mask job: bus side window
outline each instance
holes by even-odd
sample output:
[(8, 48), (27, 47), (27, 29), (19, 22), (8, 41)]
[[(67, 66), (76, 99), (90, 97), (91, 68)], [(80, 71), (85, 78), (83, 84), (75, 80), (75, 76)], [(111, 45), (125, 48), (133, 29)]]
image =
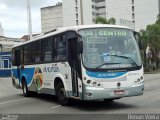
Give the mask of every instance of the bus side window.
[(40, 41), (35, 41), (37, 42), (33, 42), (33, 46), (32, 55), (32, 62), (40, 62), (41, 60), (41, 46)]
[(24, 64), (28, 64), (32, 63), (32, 43), (30, 43), (24, 46)]
[(12, 65), (15, 66), (15, 50), (12, 50)]
[(54, 40), (54, 46), (55, 50), (54, 53), (54, 57), (56, 61), (62, 61), (66, 59), (66, 42), (64, 34), (63, 36), (57, 36)]
[(52, 60), (53, 56), (52, 58), (53, 54), (52, 56), (53, 52), (53, 41), (52, 37), (49, 37), (43, 40), (42, 41), (42, 60), (46, 62), (52, 61)]

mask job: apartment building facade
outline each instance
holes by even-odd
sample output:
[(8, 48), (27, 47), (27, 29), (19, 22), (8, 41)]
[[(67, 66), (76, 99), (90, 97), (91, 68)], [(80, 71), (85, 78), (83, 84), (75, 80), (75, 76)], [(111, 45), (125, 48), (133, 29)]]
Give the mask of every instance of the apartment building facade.
[(46, 32), (50, 31), (59, 27), (63, 27), (63, 20), (62, 3), (57, 3), (57, 4), (53, 6), (49, 6), (41, 8), (41, 26), (42, 32)]
[[(62, 5), (60, 6), (57, 5), (52, 7), (52, 9), (48, 7), (44, 8), (41, 9), (42, 21), (42, 32), (57, 28), (58, 27), (65, 27), (79, 25), (95, 24), (95, 21), (96, 17), (100, 16), (109, 19), (113, 16), (116, 20), (116, 24), (120, 25), (127, 26), (137, 31), (141, 29), (145, 29), (148, 24), (152, 24), (157, 20), (157, 16), (160, 12), (160, 0), (62, 0)], [(47, 15), (44, 15), (45, 11), (49, 11)]]

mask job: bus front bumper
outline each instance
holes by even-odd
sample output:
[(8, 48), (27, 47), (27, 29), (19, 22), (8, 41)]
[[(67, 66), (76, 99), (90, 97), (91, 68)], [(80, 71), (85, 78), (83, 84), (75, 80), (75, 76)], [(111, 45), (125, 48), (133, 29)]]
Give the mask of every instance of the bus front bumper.
[[(137, 84), (139, 85), (135, 85), (130, 87), (119, 88), (115, 89), (117, 88), (111, 88), (113, 89), (109, 88), (110, 89), (103, 88), (99, 88), (87, 86), (84, 89), (83, 100), (91, 100), (106, 99), (113, 99), (125, 97), (136, 96), (143, 95), (144, 89), (144, 84)], [(117, 90), (121, 90), (125, 92), (122, 94), (115, 94), (115, 91), (119, 91)]]

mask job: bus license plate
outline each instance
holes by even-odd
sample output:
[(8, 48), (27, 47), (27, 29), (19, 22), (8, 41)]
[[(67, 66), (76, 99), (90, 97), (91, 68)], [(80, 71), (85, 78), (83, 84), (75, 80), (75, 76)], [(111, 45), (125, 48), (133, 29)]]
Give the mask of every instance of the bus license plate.
[(125, 93), (125, 91), (123, 90), (115, 90), (114, 93), (116, 95), (124, 95)]

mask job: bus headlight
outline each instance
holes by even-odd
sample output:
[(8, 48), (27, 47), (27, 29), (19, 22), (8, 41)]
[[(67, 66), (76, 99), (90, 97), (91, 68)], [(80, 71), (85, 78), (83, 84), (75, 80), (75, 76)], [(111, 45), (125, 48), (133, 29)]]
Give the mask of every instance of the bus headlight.
[(86, 84), (93, 87), (102, 87), (102, 84), (96, 81), (88, 80), (87, 79)]
[(91, 80), (87, 80), (86, 83), (89, 84), (91, 83)]
[(135, 83), (139, 83), (143, 80), (143, 76), (142, 76), (136, 80)]
[(94, 87), (95, 86), (97, 85), (97, 82), (94, 82), (92, 83)]
[(141, 76), (140, 79), (143, 80), (143, 76)]

